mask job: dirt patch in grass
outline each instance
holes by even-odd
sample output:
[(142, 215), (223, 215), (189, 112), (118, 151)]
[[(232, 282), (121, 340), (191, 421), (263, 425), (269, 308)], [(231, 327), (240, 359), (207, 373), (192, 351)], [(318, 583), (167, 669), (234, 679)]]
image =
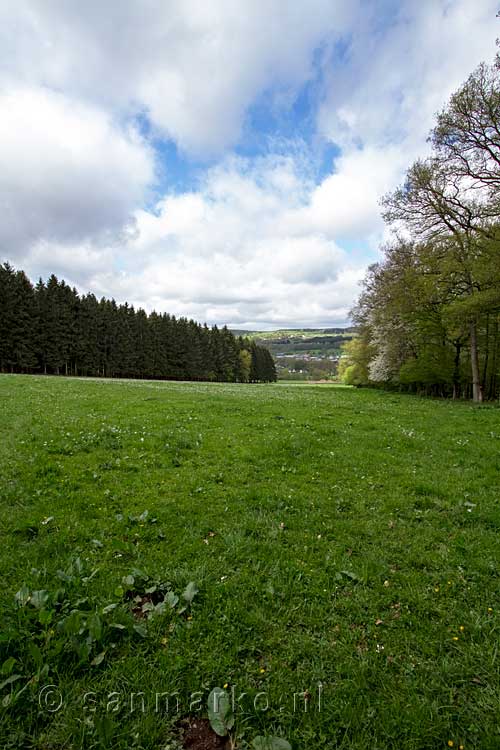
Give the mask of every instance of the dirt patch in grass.
[(138, 619), (145, 619), (147, 615), (147, 610), (143, 609), (144, 604), (148, 604), (155, 605), (163, 601), (164, 596), (164, 592), (158, 591), (151, 593), (145, 593), (138, 591), (128, 590), (125, 595), (125, 599), (131, 602), (132, 604), (131, 610), (134, 616)]
[(230, 741), (228, 737), (221, 737), (214, 732), (207, 719), (195, 717), (191, 717), (184, 720), (181, 725), (181, 739), (183, 748), (191, 750), (230, 750)]

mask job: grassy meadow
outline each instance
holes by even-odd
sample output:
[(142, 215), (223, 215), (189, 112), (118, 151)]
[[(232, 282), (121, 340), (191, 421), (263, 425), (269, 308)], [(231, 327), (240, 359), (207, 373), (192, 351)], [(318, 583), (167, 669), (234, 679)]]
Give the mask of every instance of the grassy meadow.
[(390, 393), (325, 386), (244, 385), (92, 380), (0, 375), (1, 561), (2, 626), (0, 636), (0, 748), (141, 748), (148, 750), (181, 748), (183, 719), (206, 715), (207, 694), (218, 685), (234, 698), (234, 725), (227, 747), (252, 748), (256, 736), (282, 737), (293, 749), (422, 750), (456, 747), (496, 750), (500, 747), (499, 611), (500, 606), (500, 410), (493, 406), (424, 399)]

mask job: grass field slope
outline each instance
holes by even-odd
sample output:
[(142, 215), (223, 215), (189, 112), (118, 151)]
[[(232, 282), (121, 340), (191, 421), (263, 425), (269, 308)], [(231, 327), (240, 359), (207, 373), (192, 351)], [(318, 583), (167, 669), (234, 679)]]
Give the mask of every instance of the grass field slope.
[(467, 750), (498, 750), (500, 743), (499, 613), (500, 609), (500, 412), (498, 407), (426, 400), (391, 393), (326, 386), (250, 385), (94, 380), (7, 375), (0, 376), (1, 559), (2, 624), (0, 638), (0, 747), (45, 750), (104, 748), (174, 749), (182, 746), (195, 721), (207, 716), (207, 697), (218, 686), (234, 701), (228, 748), (286, 748), (286, 743), (256, 741), (257, 736), (281, 738), (294, 748), (424, 750), (463, 746)]

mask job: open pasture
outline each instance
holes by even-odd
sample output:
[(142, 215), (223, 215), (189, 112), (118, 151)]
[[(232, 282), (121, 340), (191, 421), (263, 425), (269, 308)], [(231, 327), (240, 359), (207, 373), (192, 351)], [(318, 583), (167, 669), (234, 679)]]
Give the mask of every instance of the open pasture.
[(87, 380), (26, 376), (0, 376), (1, 547), (2, 628), (0, 638), (0, 747), (57, 750), (64, 748), (179, 748), (181, 721), (189, 716), (206, 716), (207, 695), (217, 685), (235, 694), (233, 746), (246, 749), (258, 734), (283, 737), (295, 748), (423, 749), (457, 747), (496, 750), (500, 745), (499, 639), (500, 585), (500, 409), (347, 388)]

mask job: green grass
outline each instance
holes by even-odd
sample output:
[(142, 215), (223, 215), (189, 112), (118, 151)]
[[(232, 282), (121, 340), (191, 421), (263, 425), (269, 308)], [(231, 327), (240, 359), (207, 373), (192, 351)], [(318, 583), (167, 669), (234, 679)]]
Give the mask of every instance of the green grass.
[[(236, 707), (235, 740), (245, 750), (258, 733), (285, 736), (295, 748), (334, 748), (422, 750), (449, 746), (491, 750), (500, 748), (499, 664), (500, 460), (500, 410), (492, 406), (478, 407), (347, 388), (108, 381), (4, 376), (0, 378), (2, 411), (0, 452), (2, 508), (0, 531), (2, 622), (0, 641), (1, 691), (0, 748), (175, 748), (178, 721), (204, 704), (211, 688), (225, 684), (246, 695)], [(134, 617), (127, 587), (141, 593), (155, 585), (180, 597), (190, 581), (200, 590), (183, 613), (171, 607), (149, 619)], [(178, 692), (180, 712), (156, 710), (155, 693)], [(64, 703), (57, 711), (48, 711), (58, 694), (39, 700), (40, 689), (54, 684)], [(293, 693), (311, 693), (305, 709)], [(130, 695), (144, 692), (144, 712), (140, 700)]]

